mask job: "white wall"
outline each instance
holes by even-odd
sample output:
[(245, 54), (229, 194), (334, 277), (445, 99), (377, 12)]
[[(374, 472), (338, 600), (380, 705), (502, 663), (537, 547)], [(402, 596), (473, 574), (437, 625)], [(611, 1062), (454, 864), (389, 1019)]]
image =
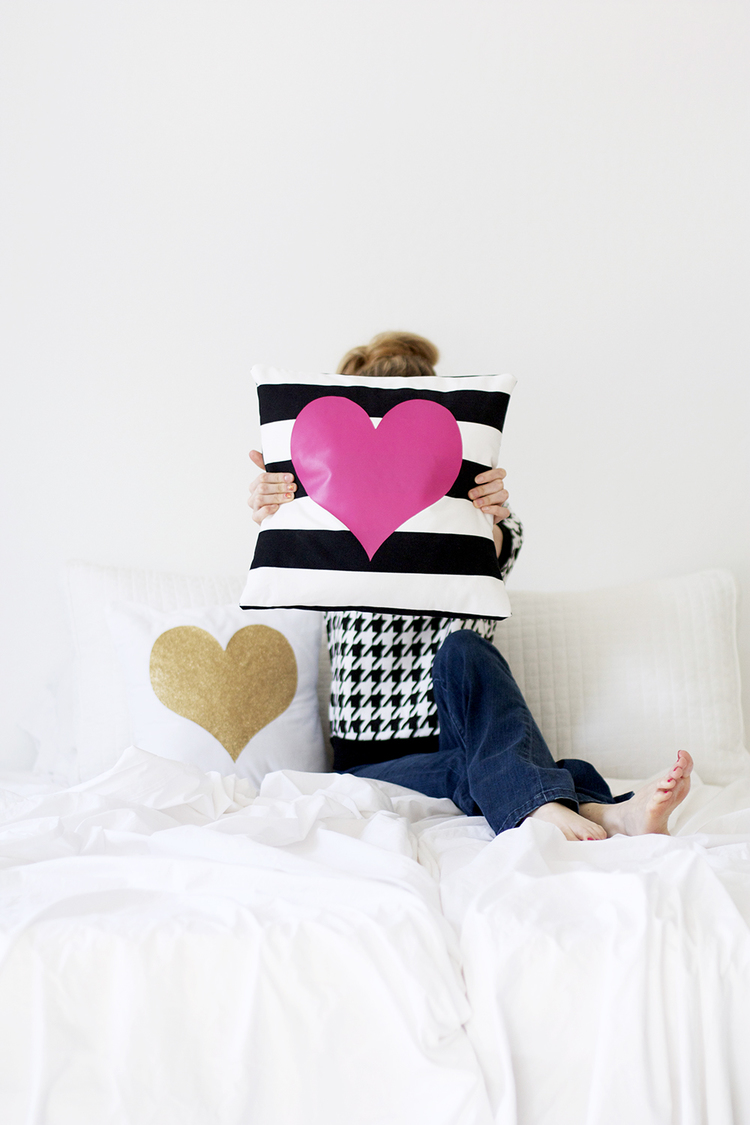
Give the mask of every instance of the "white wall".
[(720, 566), (734, 570), (744, 594), (741, 640), (745, 680), (750, 685), (750, 581), (748, 341), (748, 5), (727, 0), (524, 0), (127, 0), (5, 1), (0, 14), (3, 149), (11, 173), (1, 189), (3, 318), (3, 545), (0, 766), (30, 760), (16, 720), (66, 647), (57, 576), (66, 558), (198, 572), (243, 572), (251, 554), (252, 528), (244, 504), (253, 431), (249, 368), (254, 361), (331, 370), (345, 350), (387, 327), (409, 328), (434, 338), (443, 351), (442, 371), (512, 371), (520, 381), (508, 418), (505, 458), (514, 505), (529, 535), (513, 586), (581, 589)]

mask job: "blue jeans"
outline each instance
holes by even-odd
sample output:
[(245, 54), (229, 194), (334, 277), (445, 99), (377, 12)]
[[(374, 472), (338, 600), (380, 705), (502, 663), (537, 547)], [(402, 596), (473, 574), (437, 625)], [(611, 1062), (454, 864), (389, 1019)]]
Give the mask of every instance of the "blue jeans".
[(610, 804), (628, 799), (632, 793), (614, 799), (605, 781), (589, 763), (572, 758), (555, 762), (505, 661), (495, 646), (467, 628), (449, 635), (437, 653), (431, 672), (440, 728), (439, 749), (433, 753), (418, 753), (379, 763), (354, 767), (346, 772), (403, 785), (434, 797), (449, 797), (467, 815), (484, 815), (496, 833), (517, 826), (526, 816), (541, 805), (555, 800), (577, 811), (581, 802)]

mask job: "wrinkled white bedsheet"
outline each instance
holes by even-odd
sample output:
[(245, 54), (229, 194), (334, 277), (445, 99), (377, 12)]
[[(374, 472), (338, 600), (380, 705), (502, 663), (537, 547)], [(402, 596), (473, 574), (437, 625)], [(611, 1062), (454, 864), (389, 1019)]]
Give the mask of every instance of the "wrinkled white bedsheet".
[(2, 1125), (422, 1125), (694, 1125), (740, 1125), (750, 1117), (750, 783), (719, 790), (697, 784), (671, 826), (678, 835), (571, 844), (552, 826), (532, 822), (494, 839), (483, 818), (462, 817), (452, 804), (350, 776), (279, 773), (268, 775), (258, 796), (246, 782), (211, 775), (131, 749), (109, 773), (69, 790), (0, 777), (0, 1102)]

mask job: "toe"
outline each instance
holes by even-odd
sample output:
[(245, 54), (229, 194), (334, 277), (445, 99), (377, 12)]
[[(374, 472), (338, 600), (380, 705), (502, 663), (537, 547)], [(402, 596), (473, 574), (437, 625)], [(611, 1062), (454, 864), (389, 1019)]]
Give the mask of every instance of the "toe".
[(678, 754), (678, 761), (682, 768), (682, 772), (683, 776), (688, 776), (692, 771), (694, 763), (689, 753), (685, 751), (680, 751)]

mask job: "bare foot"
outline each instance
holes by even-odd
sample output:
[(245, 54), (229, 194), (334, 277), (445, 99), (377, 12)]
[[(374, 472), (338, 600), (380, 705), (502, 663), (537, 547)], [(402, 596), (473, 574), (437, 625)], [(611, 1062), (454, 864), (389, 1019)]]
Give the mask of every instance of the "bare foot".
[(613, 805), (585, 803), (580, 806), (581, 812), (585, 817), (590, 818), (605, 829), (608, 837), (616, 834), (635, 835), (652, 833), (668, 834), (667, 823), (670, 815), (686, 797), (690, 788), (690, 774), (693, 768), (693, 760), (687, 752), (679, 751), (674, 767), (663, 777), (640, 788), (630, 800)]
[(554, 824), (562, 831), (566, 839), (574, 841), (579, 840), (606, 839), (607, 835), (606, 829), (564, 805), (558, 802), (549, 802), (539, 807), (531, 813), (530, 817)]

